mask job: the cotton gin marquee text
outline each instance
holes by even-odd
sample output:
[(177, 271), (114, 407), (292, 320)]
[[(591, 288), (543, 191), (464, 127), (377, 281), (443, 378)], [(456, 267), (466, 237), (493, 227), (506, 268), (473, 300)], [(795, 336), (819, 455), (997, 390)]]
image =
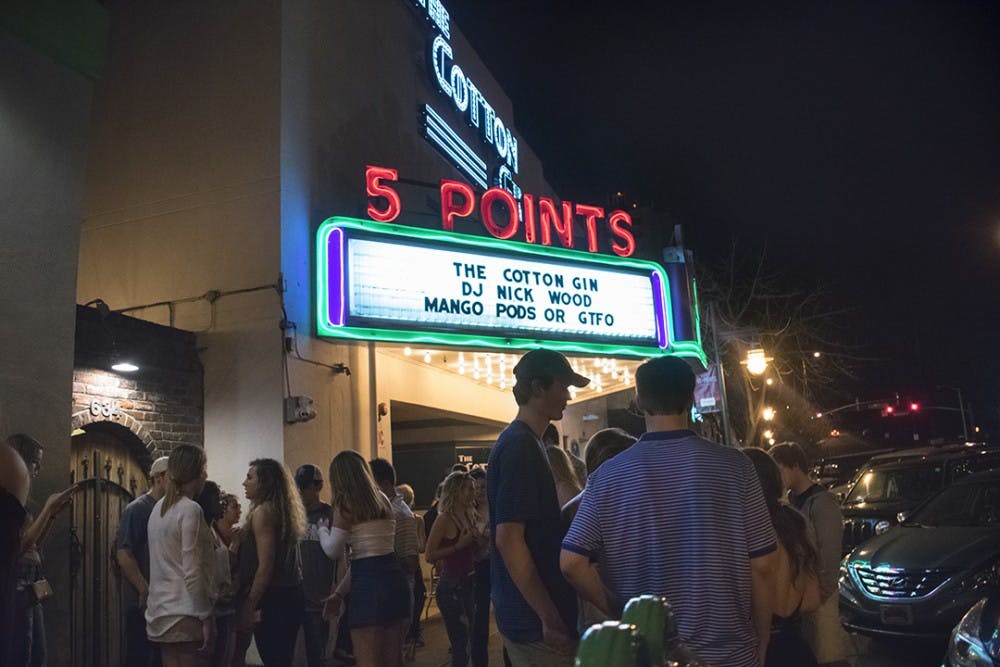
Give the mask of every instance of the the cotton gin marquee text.
[[(611, 251), (621, 257), (630, 257), (635, 251), (635, 240), (631, 230), (632, 220), (629, 214), (621, 209), (607, 212), (601, 207), (564, 201), (559, 203), (550, 198), (524, 194), (521, 208), (511, 193), (498, 187), (487, 189), (478, 200), (474, 189), (465, 183), (445, 179), (441, 181), (440, 190), (442, 225), (445, 230), (453, 232), (457, 221), (471, 217), (478, 210), (480, 219), (487, 232), (499, 240), (518, 239), (528, 243), (552, 246), (556, 239), (563, 248), (574, 248), (574, 229), (581, 224), (586, 234), (586, 250), (593, 253), (599, 252), (599, 230), (604, 229), (611, 234)], [(399, 180), (397, 170), (369, 165), (366, 169), (366, 189), (369, 200), (367, 212), (372, 219), (381, 222), (393, 222), (402, 213), (402, 204), (399, 194), (389, 183)]]
[[(495, 318), (534, 321), (541, 316), (549, 323), (565, 324), (567, 316), (566, 305), (585, 309), (593, 307), (594, 299), (588, 292), (599, 292), (599, 278), (580, 276), (567, 277), (561, 273), (506, 266), (498, 270), (501, 281), (495, 286)], [(461, 279), (461, 299), (455, 298), (424, 296), (424, 311), (482, 316), (486, 312), (481, 298), (494, 296), (486, 294), (486, 282), (497, 278), (489, 274), (486, 264), (456, 261), (452, 263), (455, 278)], [(616, 321), (613, 313), (589, 310), (574, 311), (577, 322), (582, 325), (612, 327)], [(574, 291), (566, 290), (568, 284)]]

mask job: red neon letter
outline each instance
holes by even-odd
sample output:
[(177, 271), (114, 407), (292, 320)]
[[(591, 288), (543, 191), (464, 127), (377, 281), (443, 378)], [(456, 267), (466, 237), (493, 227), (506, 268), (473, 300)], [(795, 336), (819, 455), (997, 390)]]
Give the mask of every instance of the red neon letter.
[(534, 196), (529, 194), (523, 194), (522, 199), (524, 210), (525, 241), (532, 244), (536, 243), (536, 225), (534, 205)]
[(625, 245), (619, 245), (612, 242), (612, 249), (614, 253), (622, 257), (627, 257), (632, 255), (636, 249), (634, 237), (629, 229), (622, 227), (622, 225), (632, 226), (632, 220), (629, 214), (621, 210), (616, 210), (610, 214), (608, 220), (612, 233), (625, 241)]
[(584, 216), (587, 230), (588, 242), (588, 251), (594, 253), (598, 252), (598, 245), (596, 223), (597, 218), (604, 217), (604, 208), (581, 204), (576, 204), (576, 214)]
[(563, 217), (561, 221), (555, 207), (554, 203), (551, 198), (539, 197), (539, 214), (541, 230), (541, 245), (552, 246), (551, 227), (554, 226), (563, 246), (567, 248), (573, 248), (572, 223), (572, 203), (564, 201), (562, 205)]
[[(490, 234), (499, 239), (509, 239), (516, 234), (520, 223), (517, 203), (512, 194), (500, 188), (490, 188), (483, 195), (480, 202), (482, 219), (487, 230)], [(509, 222), (504, 228), (495, 223), (493, 213), (493, 204), (498, 200), (503, 202), (509, 210)]]
[[(456, 217), (467, 217), (473, 212), (475, 204), (475, 196), (471, 187), (463, 182), (442, 179), (440, 188), (442, 220), (443, 228), (448, 231), (452, 231), (454, 227), (454, 221)], [(460, 204), (455, 201), (454, 194), (460, 194), (464, 199)]]
[(373, 166), (366, 166), (366, 187), (368, 198), (375, 198), (380, 197), (387, 200), (387, 207), (380, 211), (370, 200), (367, 209), (368, 215), (374, 220), (382, 222), (390, 222), (396, 219), (401, 211), (401, 202), (398, 193), (392, 188), (381, 183), (380, 180), (393, 181), (398, 181), (398, 170)]

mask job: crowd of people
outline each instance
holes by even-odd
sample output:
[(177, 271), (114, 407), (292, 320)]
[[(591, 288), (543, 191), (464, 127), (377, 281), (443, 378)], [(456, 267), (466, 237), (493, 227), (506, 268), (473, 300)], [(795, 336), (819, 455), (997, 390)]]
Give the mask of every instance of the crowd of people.
[[(241, 500), (207, 479), (207, 454), (199, 447), (181, 444), (151, 464), (148, 491), (129, 503), (120, 519), (115, 556), (122, 577), (125, 665), (243, 665), (252, 639), (265, 665), (291, 665), (300, 633), (309, 667), (331, 664), (398, 667), (422, 642), (421, 613), (431, 592), (442, 615), (455, 667), (488, 666), (491, 605), (502, 640), (505, 665), (572, 665), (580, 635), (593, 623), (618, 617), (629, 598), (650, 593), (666, 596), (674, 611), (680, 638), (707, 664), (737, 667), (846, 666), (837, 608), (836, 583), (842, 521), (835, 498), (809, 478), (803, 449), (790, 442), (764, 450), (729, 448), (700, 438), (688, 426), (695, 379), (687, 363), (669, 356), (646, 362), (636, 371), (636, 405), (645, 417), (646, 432), (638, 439), (619, 429), (605, 429), (590, 437), (581, 460), (561, 448), (551, 422), (561, 420), (572, 387), (588, 384), (557, 351), (537, 350), (525, 354), (514, 369), (517, 416), (501, 433), (485, 466), (454, 465), (439, 485), (434, 506), (421, 517), (413, 514), (413, 488), (399, 484), (392, 463), (345, 450), (331, 460), (328, 471), (330, 504), (320, 499), (326, 482), (319, 466), (303, 464), (293, 476), (281, 462), (264, 458), (251, 461), (242, 487), (250, 508), (241, 526)], [(15, 436), (0, 449), (0, 460), (21, 462), (4, 468), (0, 489), (6, 532), (17, 535), (16, 545), (5, 542), (0, 558), (18, 576), (0, 583), (2, 609), (0, 642), (13, 665), (45, 665), (40, 549), (52, 520), (71, 500), (73, 487), (50, 497), (34, 518), (24, 508), (28, 477), (41, 467), (43, 446), (26, 436)], [(434, 568), (428, 592), (421, 554)]]

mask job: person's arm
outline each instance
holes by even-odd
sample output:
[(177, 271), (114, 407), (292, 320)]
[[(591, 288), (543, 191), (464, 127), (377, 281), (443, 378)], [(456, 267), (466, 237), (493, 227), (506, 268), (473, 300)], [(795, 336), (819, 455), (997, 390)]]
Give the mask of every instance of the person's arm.
[(251, 525), (256, 543), (258, 564), (247, 599), (242, 610), (239, 624), (241, 629), (249, 629), (253, 626), (255, 613), (259, 607), (262, 598), (270, 584), (274, 573), (277, 543), (276, 534), (279, 527), (274, 509), (268, 504), (258, 506), (255, 510)]
[(770, 634), (772, 617), (774, 607), (772, 578), (777, 559), (777, 552), (773, 550), (766, 554), (750, 559), (752, 591), (751, 596), (753, 621), (759, 643), (758, 652), (760, 664), (764, 666)]
[[(475, 541), (475, 537), (467, 530), (460, 530), (458, 526), (448, 514), (439, 515), (432, 528), (428, 539), (425, 554), (428, 563), (434, 563), (466, 547)], [(441, 542), (448, 537), (446, 533), (450, 532), (453, 526), (458, 533), (458, 539), (456, 543), (448, 546), (442, 546)]]
[(42, 510), (23, 534), (21, 544), (22, 551), (33, 546), (40, 548), (44, 542), (53, 521), (63, 509), (67, 507), (76, 489), (76, 485), (72, 485), (61, 492), (50, 495), (47, 499)]
[(351, 571), (349, 567), (346, 573), (340, 582), (332, 582), (330, 595), (322, 599), (323, 605), (322, 614), (322, 618), (327, 621), (331, 620), (341, 613), (343, 603), (351, 587)]
[(123, 575), (138, 593), (140, 610), (145, 608), (149, 590), (148, 582), (141, 572), (139, 565), (130, 548), (118, 548), (116, 552), (116, 561)]
[(415, 515), (414, 519), (417, 529), (417, 537), (418, 553), (426, 553), (427, 536), (424, 523), (423, 518)]
[(820, 575), (821, 593), (823, 602), (836, 592), (836, 579), (839, 568), (843, 535), (843, 520), (842, 513), (832, 494), (822, 492), (814, 497), (808, 508), (808, 517), (813, 525), (820, 565)]
[(518, 590), (541, 621), (543, 633), (543, 641), (551, 646), (570, 651), (573, 644), (568, 631), (548, 591), (541, 580), (529, 549), (525, 540), (525, 523), (506, 522), (496, 525), (496, 546), (511, 578)]
[(180, 533), (181, 541), (181, 566), (185, 589), (191, 602), (191, 616), (202, 621), (203, 643), (198, 652), (205, 652), (211, 647), (214, 631), (214, 620), (212, 616), (212, 604), (209, 590), (208, 569), (212, 564), (208, 562), (204, 548), (206, 536), (202, 534), (202, 530), (208, 530), (201, 511), (197, 504), (186, 506), (181, 517)]
[(589, 487), (566, 505), (563, 510), (563, 520), (567, 521), (567, 514), (572, 513), (562, 545), (560, 557), (560, 567), (564, 576), (581, 598), (593, 604), (609, 618), (616, 618), (620, 616), (621, 608), (612, 609), (619, 604), (604, 584), (594, 563), (601, 548), (602, 541), (601, 528), (597, 498), (601, 495), (603, 482), (600, 476), (596, 473), (591, 478)]
[(616, 618), (621, 610), (614, 611), (611, 609), (610, 596), (601, 579), (596, 567), (587, 556), (563, 548), (560, 555), (560, 568), (565, 578), (583, 599), (594, 605), (599, 609), (609, 618)]

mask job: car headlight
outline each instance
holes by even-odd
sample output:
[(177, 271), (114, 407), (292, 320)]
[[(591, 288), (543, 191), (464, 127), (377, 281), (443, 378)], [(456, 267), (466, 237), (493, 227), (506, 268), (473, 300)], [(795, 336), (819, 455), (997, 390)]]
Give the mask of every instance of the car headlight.
[(947, 652), (949, 663), (955, 667), (993, 667), (994, 663), (980, 639), (980, 635), (983, 611), (987, 598), (983, 598), (970, 609), (963, 617), (952, 633)]
[(893, 525), (887, 520), (879, 520), (874, 526), (874, 531), (875, 535), (880, 535), (888, 531)]

